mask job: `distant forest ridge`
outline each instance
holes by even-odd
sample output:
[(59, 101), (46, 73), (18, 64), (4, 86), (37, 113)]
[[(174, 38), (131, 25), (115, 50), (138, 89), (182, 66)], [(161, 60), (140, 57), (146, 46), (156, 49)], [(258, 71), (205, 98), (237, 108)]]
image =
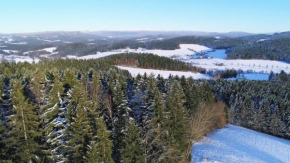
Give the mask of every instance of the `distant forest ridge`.
[(127, 48), (136, 49), (140, 47), (148, 49), (154, 49), (171, 50), (178, 49), (180, 44), (197, 44), (206, 46), (215, 49), (227, 49), (228, 59), (264, 59), (284, 61), (289, 63), (290, 59), (289, 55), (290, 32), (286, 32), (271, 34), (264, 34), (250, 35), (235, 37), (230, 37), (223, 35), (205, 34), (201, 36), (196, 35), (191, 37), (189, 33), (183, 32), (184, 35), (171, 33), (173, 35), (166, 34), (168, 35), (157, 35), (157, 33), (145, 36), (138, 35), (134, 36), (137, 32), (116, 32), (111, 34), (114, 36), (109, 36), (110, 32), (105, 31), (106, 35), (97, 35), (101, 33), (69, 32), (57, 32), (23, 35), (0, 36), (0, 53), (8, 55), (4, 50), (16, 50), (18, 55), (27, 55), (23, 52), (30, 52), (28, 55), (36, 57), (44, 53), (41, 51), (35, 51), (49, 47), (57, 47), (55, 51), (58, 53), (53, 56), (56, 57), (64, 57), (68, 55), (83, 56), (118, 49), (123, 49)]

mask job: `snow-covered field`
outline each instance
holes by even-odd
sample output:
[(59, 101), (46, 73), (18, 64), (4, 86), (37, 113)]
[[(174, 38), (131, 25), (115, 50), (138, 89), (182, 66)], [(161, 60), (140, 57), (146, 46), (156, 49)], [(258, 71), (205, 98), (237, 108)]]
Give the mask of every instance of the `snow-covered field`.
[[(284, 62), (265, 60), (227, 60), (225, 59), (227, 55), (224, 50), (217, 50), (213, 51), (213, 50), (207, 47), (195, 44), (180, 44), (180, 49), (170, 50), (149, 50), (141, 48), (135, 49), (120, 49), (107, 52), (99, 52), (95, 54), (80, 57), (69, 55), (63, 58), (86, 59), (96, 59), (105, 57), (116, 54), (124, 53), (128, 52), (129, 53), (140, 53), (144, 54), (148, 53), (152, 53), (157, 55), (180, 60), (184, 62), (190, 63), (196, 66), (204, 68), (208, 70), (220, 70), (233, 69), (246, 71), (252, 74), (245, 74), (245, 78), (249, 80), (267, 80), (267, 76), (272, 70), (274, 73), (278, 73), (282, 70), (290, 74), (290, 64)], [(201, 52), (205, 52), (207, 56), (211, 57), (211, 59), (196, 59), (196, 56)], [(56, 47), (40, 49), (51, 53), (51, 55), (56, 54), (54, 51)], [(44, 57), (50, 57), (50, 55), (45, 55)], [(264, 73), (262, 74), (257, 74), (258, 73)], [(32, 60), (28, 58), (29, 61)], [(25, 61), (24, 59), (20, 61)], [(23, 54), (27, 54), (27, 52)]]
[(178, 75), (179, 76), (191, 77), (195, 79), (210, 79), (211, 77), (209, 75), (197, 73), (188, 72), (178, 71), (168, 71), (162, 70), (146, 69), (136, 68), (120, 66), (116, 66), (119, 68), (124, 70), (128, 70), (134, 77), (138, 75), (139, 74), (144, 75), (145, 72), (147, 75), (154, 74), (156, 77), (159, 74), (165, 78), (167, 78), (171, 75), (170, 74), (174, 76)]
[(29, 51), (22, 53), (25, 55), (26, 55), (32, 52), (43, 51), (44, 51), (48, 52), (52, 54), (54, 54), (58, 53), (53, 51), (56, 50), (56, 47), (49, 47), (51, 48), (46, 48), (34, 51)]
[(192, 151), (192, 162), (195, 163), (260, 163), (285, 163), (290, 162), (290, 141), (254, 131), (233, 125), (229, 125), (221, 129), (215, 131), (207, 136), (202, 140), (194, 145)]
[(12, 54), (10, 53), (18, 53), (18, 51), (16, 50), (3, 50), (4, 52)]
[(22, 62), (27, 62), (31, 63), (35, 62), (36, 63), (40, 61), (38, 58), (34, 58), (34, 59), (27, 56), (10, 55), (8, 55), (10, 56), (0, 54), (0, 59), (2, 59), (6, 60), (10, 62), (17, 62), (15, 63)]
[[(186, 60), (185, 62), (191, 63), (196, 66), (205, 68), (208, 70), (218, 70), (233, 69), (247, 71), (251, 71), (269, 73), (272, 71), (276, 73), (280, 73), (282, 69), (283, 70), (288, 73), (290, 73), (290, 65), (287, 63), (278, 61), (262, 60), (232, 60), (218, 59), (215, 58), (211, 59), (194, 59)], [(220, 64), (221, 62), (224, 66), (219, 66), (216, 64)]]
[[(208, 70), (218, 70), (233, 69), (246, 71), (250, 71), (268, 73), (272, 72), (278, 73), (282, 70), (290, 74), (290, 64), (283, 62), (278, 61), (262, 60), (226, 60), (226, 56), (225, 50), (217, 50), (212, 52), (212, 49), (207, 47), (195, 44), (180, 44), (180, 49), (172, 50), (149, 50), (141, 48), (135, 49), (122, 49), (90, 55), (85, 56), (81, 57), (72, 56), (68, 56), (68, 58), (85, 59), (95, 59), (126, 52), (143, 53), (152, 53), (161, 56), (178, 59), (185, 62), (190, 63), (196, 66), (204, 68)], [(212, 59), (195, 59), (191, 55), (201, 52), (206, 52), (209, 57), (212, 57)], [(221, 66), (217, 64), (224, 64)]]
[(201, 51), (205, 52), (213, 50), (207, 47), (195, 44), (180, 44), (180, 49), (170, 50), (149, 50), (141, 48), (135, 49), (123, 49), (115, 50), (107, 52), (100, 52), (97, 54), (89, 55), (81, 57), (71, 56), (69, 56), (69, 58), (84, 59), (95, 59), (104, 57), (116, 54), (125, 53), (127, 52), (132, 53), (150, 53), (155, 54), (159, 56), (169, 57), (178, 56), (178, 58), (186, 57), (187, 55), (191, 55)]

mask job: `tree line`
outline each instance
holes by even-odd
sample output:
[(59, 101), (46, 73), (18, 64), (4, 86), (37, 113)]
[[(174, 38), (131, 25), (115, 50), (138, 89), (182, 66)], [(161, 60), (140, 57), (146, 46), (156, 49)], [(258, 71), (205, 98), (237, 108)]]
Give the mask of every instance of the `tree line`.
[(172, 70), (175, 71), (189, 71), (202, 73), (206, 73), (206, 69), (194, 66), (191, 65), (193, 64), (183, 62), (178, 60), (174, 60), (167, 57), (163, 57), (152, 54), (126, 53), (122, 54), (118, 54), (103, 58), (99, 59), (110, 64), (115, 65), (121, 65), (126, 66), (143, 68), (148, 69)]
[(260, 42), (253, 42), (249, 44), (246, 44), (233, 47), (227, 50), (227, 54), (228, 54), (227, 58), (230, 59), (262, 59), (275, 60), (284, 61), (289, 63), (290, 61), (290, 50), (289, 46), (290, 42), (290, 38), (288, 37), (284, 37), (286, 38), (279, 38), (271, 40), (267, 40)]
[(249, 81), (245, 80), (237, 81), (227, 81), (223, 80), (209, 81), (213, 87), (213, 93), (217, 96), (219, 100), (224, 101), (227, 105), (229, 109), (230, 117), (230, 123), (241, 126), (261, 132), (288, 139), (290, 139), (290, 130), (289, 126), (290, 118), (290, 106), (289, 99), (290, 101), (289, 88), (289, 82), (281, 80), (277, 78), (277, 80), (272, 79), (271, 81)]

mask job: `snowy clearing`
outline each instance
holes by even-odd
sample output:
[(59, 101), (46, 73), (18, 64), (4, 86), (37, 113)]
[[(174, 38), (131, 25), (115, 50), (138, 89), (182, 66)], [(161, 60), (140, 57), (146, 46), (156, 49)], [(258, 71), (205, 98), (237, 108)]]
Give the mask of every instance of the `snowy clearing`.
[(17, 43), (10, 43), (8, 44), (19, 45), (26, 45), (28, 43), (26, 42), (19, 42)]
[[(204, 46), (195, 44), (180, 44), (180, 49), (170, 50), (149, 50), (141, 48), (135, 49), (122, 49), (114, 50), (106, 52), (99, 52), (96, 54), (79, 57), (70, 55), (67, 55), (67, 57), (63, 57), (63, 59), (67, 58), (82, 59), (96, 59), (106, 57), (112, 55), (123, 53), (141, 53), (143, 54), (150, 53), (182, 61), (188, 63), (190, 63), (195, 66), (204, 68), (209, 71), (224, 70), (229, 69), (242, 70), (247, 73), (243, 76), (249, 80), (264, 80), (268, 79), (268, 74), (272, 71), (275, 73), (280, 73), (283, 69), (286, 73), (290, 73), (290, 64), (283, 62), (278, 61), (262, 60), (226, 60), (227, 55), (225, 50), (214, 50)], [(57, 48), (56, 47), (52, 47), (39, 50), (37, 51), (46, 51), (52, 54), (46, 55), (40, 56), (48, 58), (53, 55), (58, 53), (53, 51)], [(206, 53), (200, 58), (211, 57), (206, 59), (195, 59), (200, 56), (201, 52)], [(28, 51), (23, 54), (28, 55)], [(263, 74), (255, 75), (258, 73), (262, 73)]]
[(83, 59), (95, 59), (104, 57), (116, 54), (125, 53), (127, 52), (132, 53), (150, 53), (155, 54), (159, 56), (169, 57), (170, 58), (174, 56), (178, 57), (179, 58), (185, 57), (188, 55), (192, 55), (202, 51), (203, 52), (211, 51), (213, 50), (207, 47), (195, 44), (180, 44), (180, 49), (170, 50), (149, 50), (141, 48), (135, 49), (123, 49), (115, 50), (107, 52), (99, 52), (96, 54), (84, 56), (83, 57), (69, 56), (70, 58)]
[(18, 51), (16, 50), (3, 50), (4, 52), (12, 54), (13, 53), (18, 53)]
[(207, 136), (202, 140), (194, 144), (192, 151), (192, 163), (211, 163), (215, 162), (217, 163), (221, 162), (240, 163), (277, 163), (290, 162), (290, 141), (288, 140), (261, 133), (255, 131), (232, 125), (229, 125), (221, 129), (215, 131)]
[[(196, 59), (184, 60), (184, 62), (191, 63), (196, 66), (204, 68), (208, 70), (222, 70), (231, 69), (247, 71), (270, 73), (272, 71), (275, 73), (280, 73), (282, 69), (283, 70), (288, 73), (290, 73), (290, 65), (287, 63), (278, 61), (262, 60), (232, 60), (218, 59), (215, 58), (211, 59)], [(220, 66), (216, 64), (224, 64)]]
[(50, 53), (54, 53), (54, 52), (56, 49), (56, 47), (49, 47), (51, 48), (46, 48), (38, 50), (33, 51), (29, 51), (22, 53), (25, 55), (26, 55), (32, 52), (45, 51)]
[(34, 58), (34, 59), (30, 57), (26, 56), (10, 55), (6, 56), (8, 55), (4, 55), (0, 54), (0, 58), (8, 61), (9, 62), (17, 62), (15, 63), (21, 62), (25, 62), (34, 63), (32, 62), (38, 63), (40, 60), (38, 58)]
[(124, 70), (128, 70), (132, 75), (132, 76), (136, 77), (139, 74), (143, 75), (145, 72), (148, 76), (149, 75), (153, 73), (156, 77), (159, 74), (165, 78), (167, 78), (171, 75), (170, 74), (174, 76), (177, 75), (181, 77), (182, 76), (195, 78), (193, 79), (210, 79), (211, 77), (209, 75), (197, 73), (188, 72), (178, 71), (167, 71), (163, 70), (147, 69), (136, 68), (120, 66), (116, 66), (119, 68)]
[[(152, 53), (157, 55), (180, 60), (184, 62), (191, 63), (196, 66), (204, 68), (208, 70), (219, 70), (234, 69), (238, 70), (258, 72), (269, 73), (272, 71), (276, 73), (280, 73), (281, 69), (290, 74), (290, 64), (283, 62), (278, 61), (262, 60), (226, 60), (227, 55), (224, 50), (217, 50), (213, 51), (209, 48), (201, 45), (193, 44), (180, 44), (180, 49), (170, 50), (149, 50), (141, 48), (135, 49), (122, 49), (106, 52), (90, 55), (80, 57), (72, 56), (68, 56), (68, 58), (83, 59), (95, 59), (105, 57), (116, 54), (124, 53), (128, 52), (137, 53)], [(196, 55), (201, 52), (205, 52), (207, 56), (212, 57), (211, 59), (195, 59)]]

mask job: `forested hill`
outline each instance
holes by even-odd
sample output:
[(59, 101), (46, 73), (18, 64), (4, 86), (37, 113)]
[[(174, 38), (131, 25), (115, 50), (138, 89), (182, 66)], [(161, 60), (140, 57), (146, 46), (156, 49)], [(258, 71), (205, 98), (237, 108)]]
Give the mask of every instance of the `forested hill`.
[(0, 63), (0, 90), (1, 96), (0, 105), (0, 162), (104, 162), (108, 163), (131, 162), (189, 162), (192, 142), (197, 140), (207, 133), (226, 124), (226, 118), (227, 112), (223, 103), (216, 100), (208, 83), (204, 81), (197, 84), (192, 78), (171, 77), (167, 79), (145, 75), (134, 78), (126, 71), (120, 70), (103, 60), (65, 60), (58, 59), (50, 61), (42, 61), (36, 64), (22, 63)]
[(228, 59), (264, 59), (275, 60), (284, 61), (290, 63), (290, 37), (286, 38), (282, 38), (270, 40), (266, 40), (255, 42), (251, 44), (241, 45), (233, 47), (227, 50), (228, 55)]
[(23, 37), (19, 36), (8, 36), (2, 37), (2, 41), (0, 41), (0, 54), (7, 55), (15, 54), (16, 55), (27, 55), (32, 57), (36, 57), (49, 53), (43, 49), (48, 48), (56, 48), (52, 53), (50, 51), (51, 57), (65, 57), (69, 55), (80, 56), (95, 54), (99, 52), (105, 52), (120, 49), (127, 49), (125, 48), (135, 49), (139, 48), (169, 50), (180, 49), (179, 44), (197, 44), (209, 47), (215, 49), (227, 49), (228, 59), (266, 59), (290, 62), (289, 55), (290, 32), (286, 32), (270, 34), (260, 34), (241, 37), (227, 37), (220, 35), (214, 36), (189, 36), (169, 37), (159, 38), (156, 36), (145, 38), (105, 38), (97, 36), (71, 32), (59, 35), (57, 40), (53, 36), (49, 37), (45, 35), (35, 36), (27, 36)]
[(66, 56), (67, 54), (79, 56), (94, 54), (99, 51), (101, 52), (108, 51), (116, 49), (124, 49), (128, 47), (132, 49), (136, 49), (140, 47), (148, 49), (154, 49), (169, 50), (180, 49), (179, 44), (197, 44), (207, 46), (211, 48), (218, 49), (223, 49), (245, 44), (248, 42), (243, 40), (233, 38), (229, 38), (223, 37), (218, 39), (214, 37), (187, 36), (179, 37), (168, 39), (151, 41), (145, 42), (141, 42), (134, 40), (126, 40), (118, 41), (108, 44), (84, 44), (80, 43), (68, 44), (60, 46), (55, 50), (59, 52), (58, 56)]
[(224, 49), (232, 47), (239, 45), (242, 45), (247, 43), (248, 42), (240, 39), (223, 37), (219, 38), (213, 37), (209, 37), (189, 36), (184, 36), (182, 37), (178, 37), (164, 40), (160, 41), (154, 41), (150, 42), (145, 46), (149, 49), (156, 49), (171, 50), (178, 49), (180, 44), (197, 44), (202, 45), (215, 49)]
[(177, 71), (189, 71), (202, 73), (206, 73), (206, 69), (194, 66), (192, 66), (192, 64), (176, 60), (173, 60), (167, 57), (163, 57), (152, 54), (148, 54), (130, 53), (124, 53), (122, 54), (118, 54), (99, 59), (100, 60), (109, 64), (114, 65), (121, 65), (126, 66), (143, 68), (148, 69), (170, 70)]

